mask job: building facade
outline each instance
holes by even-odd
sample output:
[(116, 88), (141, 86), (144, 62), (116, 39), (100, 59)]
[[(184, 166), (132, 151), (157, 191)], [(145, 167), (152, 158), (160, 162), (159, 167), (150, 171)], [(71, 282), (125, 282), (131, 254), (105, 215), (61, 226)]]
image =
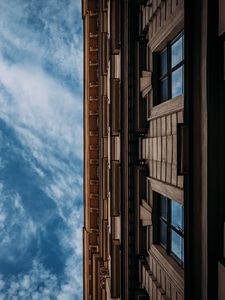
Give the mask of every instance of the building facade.
[(225, 239), (224, 235), (225, 209), (225, 186), (223, 182), (224, 152), (225, 148), (223, 132), (225, 120), (224, 50), (225, 34), (225, 5), (224, 1), (144, 0), (83, 0), (84, 40), (84, 222), (83, 238), (84, 242), (84, 299), (124, 299), (225, 300)]

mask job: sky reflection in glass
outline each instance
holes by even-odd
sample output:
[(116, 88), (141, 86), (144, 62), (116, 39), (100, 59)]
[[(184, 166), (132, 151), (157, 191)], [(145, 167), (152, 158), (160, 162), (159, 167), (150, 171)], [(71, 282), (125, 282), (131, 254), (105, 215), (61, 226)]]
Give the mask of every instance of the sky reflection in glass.
[(183, 94), (183, 66), (179, 68), (172, 73), (172, 98)]
[(183, 230), (183, 206), (179, 203), (176, 201), (172, 201), (171, 206), (171, 217), (172, 225), (178, 229)]
[(184, 241), (182, 237), (178, 235), (175, 231), (172, 230), (171, 235), (171, 239), (172, 241), (171, 246), (171, 250), (182, 262), (184, 259), (184, 252), (183, 254), (184, 244), (183, 246)]
[(171, 49), (171, 60), (172, 68), (174, 67), (183, 60), (183, 34), (177, 41), (172, 44)]

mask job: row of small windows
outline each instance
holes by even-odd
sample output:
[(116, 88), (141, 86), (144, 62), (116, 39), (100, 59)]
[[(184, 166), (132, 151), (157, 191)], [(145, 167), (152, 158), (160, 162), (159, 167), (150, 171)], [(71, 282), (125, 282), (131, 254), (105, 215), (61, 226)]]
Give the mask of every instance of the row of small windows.
[[(166, 46), (161, 52), (155, 53), (153, 55), (153, 100), (154, 106), (164, 102), (184, 94), (184, 32), (182, 31), (171, 41)], [(184, 263), (184, 209), (183, 205), (176, 201), (160, 194), (156, 193), (154, 199), (157, 199), (154, 205), (156, 204), (153, 223), (154, 243), (159, 245), (165, 249), (166, 253), (172, 257), (183, 267)], [(144, 42), (140, 49), (143, 53), (140, 58), (146, 57), (146, 45)], [(141, 68), (144, 69), (146, 65), (145, 58), (141, 63)]]
[[(182, 267), (184, 263), (184, 210), (183, 205), (162, 195), (157, 194), (157, 212), (156, 236), (156, 243), (160, 244), (166, 251), (168, 255), (172, 256)], [(167, 45), (161, 52), (157, 54), (157, 85), (158, 91), (157, 96), (158, 100), (158, 104), (162, 103), (183, 94), (184, 92), (184, 33), (182, 32), (171, 41)]]

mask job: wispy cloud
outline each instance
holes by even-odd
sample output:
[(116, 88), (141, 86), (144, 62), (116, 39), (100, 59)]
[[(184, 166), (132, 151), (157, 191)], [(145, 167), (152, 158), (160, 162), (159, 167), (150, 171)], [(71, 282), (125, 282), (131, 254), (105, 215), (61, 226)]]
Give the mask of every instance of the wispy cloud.
[(0, 299), (3, 300), (19, 299), (30, 300), (38, 300), (43, 299), (47, 300), (53, 299), (57, 299), (57, 297), (60, 292), (60, 287), (59, 282), (56, 276), (52, 274), (47, 270), (44, 267), (38, 260), (34, 260), (32, 264), (32, 268), (30, 270), (27, 274), (20, 274), (16, 277), (12, 277), (10, 281), (4, 281), (4, 279), (1, 279), (1, 286)]
[(74, 78), (80, 84), (82, 84), (82, 43), (80, 39), (82, 28), (80, 17), (80, 6), (81, 1), (73, 0), (66, 0), (62, 1), (56, 0), (48, 0), (47, 5), (45, 1), (10, 0), (6, 2), (1, 1), (0, 8), (2, 12), (0, 22), (0, 28), (2, 29), (0, 33), (1, 37), (5, 42), (2, 51), (8, 58), (14, 61), (28, 61), (32, 59), (33, 62), (48, 67), (53, 68), (55, 75), (60, 74)]
[[(63, 86), (61, 82), (55, 80), (44, 72), (44, 71), (36, 66), (20, 64), (10, 64), (6, 62), (0, 56), (0, 82), (8, 94), (3, 93), (0, 97), (0, 112), (2, 116), (7, 122), (11, 122), (24, 139), (28, 138), (29, 145), (35, 152), (35, 147), (43, 146), (41, 142), (47, 140), (46, 146), (52, 145), (63, 148), (64, 153), (68, 155), (72, 148), (73, 154), (82, 159), (82, 105), (80, 95), (73, 94)], [(76, 128), (73, 132), (72, 128)]]
[(43, 300), (48, 299), (65, 300), (82, 299), (82, 225), (83, 221), (82, 192), (83, 185), (82, 178), (83, 143), (82, 106), (82, 36), (80, 1), (74, 0), (51, 0), (45, 1), (10, 0), (0, 2), (0, 171), (0, 192), (1, 196), (0, 211), (0, 299)]

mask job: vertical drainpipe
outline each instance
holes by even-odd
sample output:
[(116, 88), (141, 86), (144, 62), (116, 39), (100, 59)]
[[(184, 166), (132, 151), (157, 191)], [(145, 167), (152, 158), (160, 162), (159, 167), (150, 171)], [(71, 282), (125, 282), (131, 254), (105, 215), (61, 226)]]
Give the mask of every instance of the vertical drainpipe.
[(121, 216), (122, 214), (121, 223), (121, 277), (121, 281), (122, 299), (129, 299), (129, 292), (128, 294), (129, 286), (128, 261), (128, 254), (129, 250), (128, 246), (128, 237), (129, 233), (128, 228), (128, 209), (129, 211), (128, 202), (128, 161), (128, 0), (122, 0), (121, 3), (121, 55), (121, 117), (121, 181)]

